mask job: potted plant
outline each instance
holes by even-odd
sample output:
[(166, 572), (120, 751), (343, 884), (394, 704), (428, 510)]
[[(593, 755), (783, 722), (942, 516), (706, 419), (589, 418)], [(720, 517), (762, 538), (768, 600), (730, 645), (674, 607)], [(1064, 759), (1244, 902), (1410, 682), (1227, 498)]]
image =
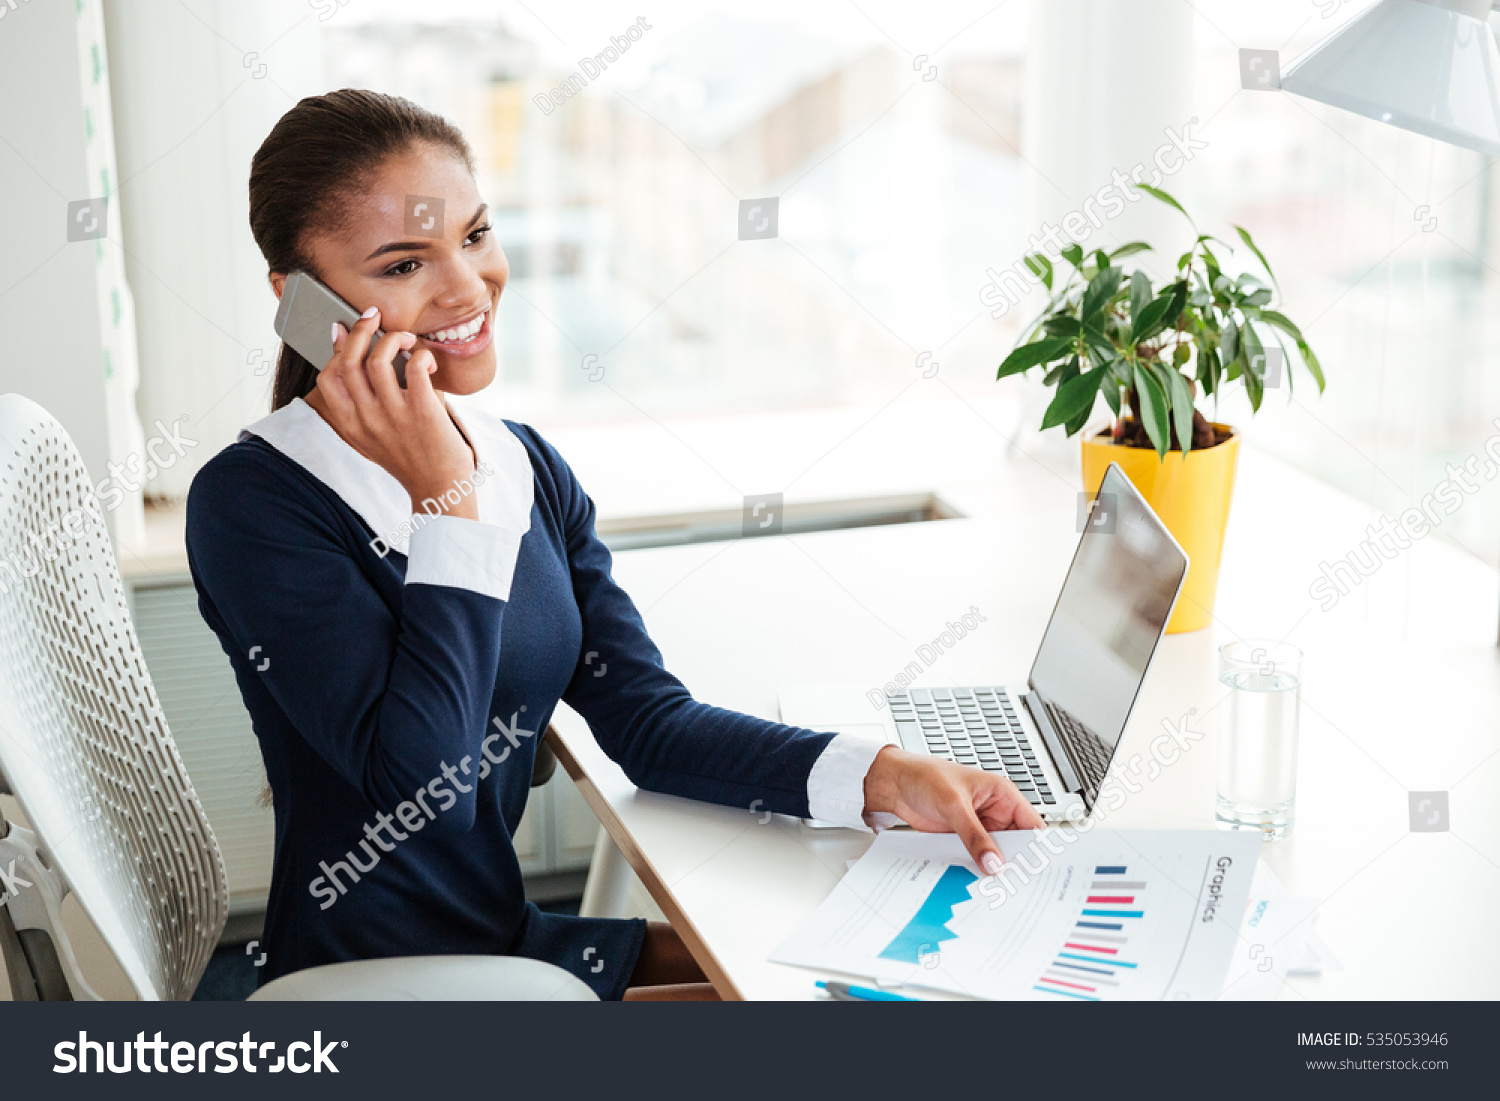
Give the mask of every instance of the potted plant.
[(1026, 256), (1025, 263), (1047, 288), (1050, 301), (998, 369), (997, 379), (1042, 366), (1045, 384), (1057, 388), (1040, 427), (1063, 426), (1068, 437), (1083, 431), (1101, 395), (1115, 417), (1111, 427), (1084, 434), (1082, 443), (1084, 489), (1096, 494), (1109, 462), (1117, 462), (1189, 554), (1191, 566), (1168, 632), (1192, 631), (1210, 622), (1240, 437), (1230, 426), (1208, 419), (1194, 404), (1199, 395), (1217, 400), (1225, 385), (1242, 384), (1253, 411), (1258, 411), (1266, 389), (1293, 384), (1285, 340), (1293, 341), (1300, 360), (1322, 393), (1324, 380), (1320, 364), (1297, 326), (1271, 304), (1280, 291), (1269, 265), (1246, 228), (1234, 226), (1241, 242), (1253, 253), (1271, 284), (1252, 274), (1226, 275), (1212, 246), (1233, 247), (1199, 230), (1176, 199), (1158, 188), (1137, 183), (1139, 189), (1182, 213), (1194, 228), (1194, 244), (1178, 259), (1174, 279), (1157, 289), (1143, 270), (1126, 271), (1117, 261), (1151, 248), (1142, 241), (1087, 256), (1076, 242), (1061, 252), (1071, 269), (1056, 287), (1053, 263), (1041, 252)]

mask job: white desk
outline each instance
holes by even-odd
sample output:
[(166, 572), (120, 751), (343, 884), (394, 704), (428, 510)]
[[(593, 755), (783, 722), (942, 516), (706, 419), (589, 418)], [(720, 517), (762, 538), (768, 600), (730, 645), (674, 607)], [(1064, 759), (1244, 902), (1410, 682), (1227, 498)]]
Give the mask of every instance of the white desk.
[[(1323, 897), (1316, 924), (1346, 970), (1288, 982), (1283, 998), (1494, 998), (1500, 995), (1500, 959), (1480, 940), (1500, 911), (1500, 656), (1494, 647), (1495, 571), (1430, 537), (1384, 567), (1327, 614), (1306, 594), (1320, 563), (1349, 553), (1373, 517), (1365, 506), (1251, 449), (1243, 455), (1213, 628), (1164, 640), (1120, 750), (1147, 756), (1150, 740), (1195, 707), (1190, 726), (1209, 735), (1109, 819), (1112, 828), (1211, 828), (1217, 705), (1225, 692), (1215, 680), (1215, 647), (1235, 636), (1286, 636), (1306, 651), (1297, 829), (1291, 838), (1266, 849), (1267, 860), (1292, 892)], [(963, 684), (1024, 677), (1076, 541), (1073, 492), (1022, 456), (994, 471), (995, 514), (980, 518), (631, 552), (616, 557), (616, 577), (635, 599), (669, 667), (704, 701), (775, 719), (780, 685), (843, 680), (877, 687), (912, 659), (914, 650), (975, 604), (989, 620), (926, 671), (925, 684)], [(872, 835), (809, 829), (797, 821), (637, 791), (601, 752), (578, 715), (563, 706), (555, 720), (563, 762), (636, 872), (725, 997), (801, 999), (813, 996), (815, 973), (766, 961), (773, 947), (823, 899)], [(1407, 790), (1450, 790), (1451, 832), (1409, 833)], [(1370, 624), (1401, 622), (1405, 641)]]

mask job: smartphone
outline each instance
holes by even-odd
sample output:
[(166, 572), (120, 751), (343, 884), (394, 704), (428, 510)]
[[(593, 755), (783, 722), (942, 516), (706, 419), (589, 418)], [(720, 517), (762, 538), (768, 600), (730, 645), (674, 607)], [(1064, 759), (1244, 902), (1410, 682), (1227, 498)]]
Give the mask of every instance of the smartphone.
[[(337, 321), (350, 331), (361, 314), (325, 285), (305, 272), (295, 271), (285, 280), (274, 323), (275, 330), (284, 342), (321, 371), (333, 356), (335, 351), (331, 335), (332, 324)], [(398, 383), (402, 388), (406, 386), (405, 370), (409, 357), (408, 351), (398, 350), (392, 361)], [(386, 333), (378, 328), (371, 342), (371, 348)]]

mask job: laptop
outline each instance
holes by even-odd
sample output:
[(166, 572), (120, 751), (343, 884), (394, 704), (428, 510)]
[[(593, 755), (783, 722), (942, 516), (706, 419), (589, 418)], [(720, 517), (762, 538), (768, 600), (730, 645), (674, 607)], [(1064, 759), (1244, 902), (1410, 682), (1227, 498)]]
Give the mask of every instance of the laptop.
[(1025, 685), (886, 688), (876, 708), (859, 685), (813, 685), (784, 688), (779, 697), (780, 721), (795, 726), (874, 737), (913, 752), (930, 754), (1009, 777), (1048, 822), (1075, 821), (1091, 813), (1155, 651), (1180, 594), (1189, 564), (1187, 555), (1116, 463), (1112, 463), (1104, 476)]

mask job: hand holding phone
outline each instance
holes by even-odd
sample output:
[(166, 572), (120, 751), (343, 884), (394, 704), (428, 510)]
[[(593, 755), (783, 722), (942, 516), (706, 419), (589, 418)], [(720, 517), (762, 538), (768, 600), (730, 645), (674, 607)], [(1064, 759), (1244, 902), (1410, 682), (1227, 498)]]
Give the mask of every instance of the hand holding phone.
[[(430, 498), (436, 501), (474, 472), (477, 457), (459, 429), (441, 394), (432, 388), (431, 373), (437, 368), (431, 350), (415, 347), (418, 337), (406, 330), (377, 336), (380, 317), (373, 308), (347, 331), (338, 331), (335, 351), (306, 400), (354, 450), (389, 473), (407, 492), (415, 512)], [(470, 494), (451, 506), (447, 499), (438, 505), (446, 514), (477, 520), (477, 500)], [(399, 388), (389, 366), (395, 352), (411, 350), (406, 389)]]
[[(290, 274), (284, 283), (275, 320), (275, 330), (285, 343), (320, 371), (325, 368), (335, 353), (331, 327), (335, 321), (351, 331), (361, 314), (325, 285), (305, 272), (297, 271)], [(399, 386), (406, 387), (405, 369), (410, 356), (407, 350), (398, 350), (391, 360)], [(373, 349), (386, 334), (382, 330), (377, 330), (370, 342)]]

